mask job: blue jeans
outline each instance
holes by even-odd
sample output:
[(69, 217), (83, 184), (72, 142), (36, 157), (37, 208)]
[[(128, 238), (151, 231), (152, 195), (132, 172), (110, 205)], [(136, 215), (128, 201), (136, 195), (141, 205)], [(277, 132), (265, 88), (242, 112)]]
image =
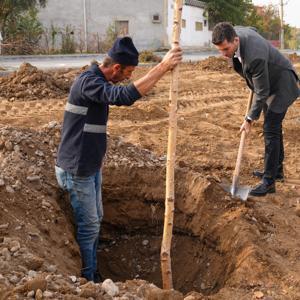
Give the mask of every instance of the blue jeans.
[(94, 281), (97, 271), (97, 250), (99, 238), (100, 224), (103, 217), (103, 211), (101, 189), (102, 178), (101, 174), (101, 170), (91, 176), (85, 177), (76, 176), (66, 171), (55, 165), (55, 170), (58, 183), (61, 188), (69, 193), (77, 228), (76, 238), (80, 248), (82, 263), (81, 275), (90, 281)]

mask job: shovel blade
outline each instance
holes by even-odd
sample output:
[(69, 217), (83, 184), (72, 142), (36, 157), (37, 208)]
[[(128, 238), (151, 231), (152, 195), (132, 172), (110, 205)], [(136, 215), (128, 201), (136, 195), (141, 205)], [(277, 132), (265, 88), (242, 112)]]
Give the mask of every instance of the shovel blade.
[(221, 183), (220, 185), (226, 192), (230, 193), (233, 197), (238, 198), (239, 198), (243, 201), (246, 201), (248, 197), (249, 193), (251, 189), (249, 186), (241, 186), (233, 187), (233, 186), (226, 183)]
[(236, 188), (235, 193), (232, 193), (233, 196), (236, 197), (240, 198), (242, 201), (246, 201), (248, 197), (250, 191), (250, 187), (246, 186), (240, 186)]

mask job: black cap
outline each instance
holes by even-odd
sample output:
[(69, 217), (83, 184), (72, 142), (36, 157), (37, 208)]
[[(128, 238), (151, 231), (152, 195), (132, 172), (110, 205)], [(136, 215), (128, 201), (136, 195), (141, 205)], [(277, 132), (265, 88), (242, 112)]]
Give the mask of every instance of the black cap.
[(108, 55), (116, 62), (123, 65), (132, 66), (137, 66), (138, 64), (138, 60), (139, 54), (133, 43), (132, 39), (129, 37), (124, 37), (122, 38), (117, 38), (112, 47), (108, 52)]

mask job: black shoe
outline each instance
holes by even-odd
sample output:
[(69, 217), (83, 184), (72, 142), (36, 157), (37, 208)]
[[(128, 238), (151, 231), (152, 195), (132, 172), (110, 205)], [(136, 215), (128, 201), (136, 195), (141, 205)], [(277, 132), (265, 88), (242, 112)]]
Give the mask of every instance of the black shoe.
[[(261, 179), (263, 178), (264, 172), (257, 170), (256, 170), (252, 172), (253, 176), (257, 177)], [(278, 173), (276, 176), (275, 180), (281, 182), (285, 181), (284, 180), (284, 174), (282, 173)]]
[(270, 184), (268, 185), (267, 183), (263, 182), (251, 189), (249, 195), (254, 196), (264, 196), (269, 193), (275, 193), (275, 183)]

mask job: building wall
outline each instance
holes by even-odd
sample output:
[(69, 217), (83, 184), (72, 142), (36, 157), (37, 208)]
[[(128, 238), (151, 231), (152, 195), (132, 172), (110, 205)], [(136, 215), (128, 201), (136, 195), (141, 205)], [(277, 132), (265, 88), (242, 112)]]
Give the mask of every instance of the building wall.
[[(139, 50), (150, 49), (154, 50), (161, 48), (169, 47), (172, 39), (173, 9), (173, 0), (74, 0), (70, 1), (58, 0), (52, 0), (47, 2), (47, 6), (40, 11), (39, 17), (44, 26), (48, 29), (48, 46), (52, 44), (53, 38), (51, 40), (51, 24), (59, 31), (65, 32), (67, 25), (74, 34), (78, 49), (85, 50), (85, 34), (84, 3), (86, 3), (86, 29), (88, 45), (88, 49), (92, 51), (97, 51), (101, 42), (107, 34), (108, 28), (115, 24), (116, 21), (128, 21), (128, 33), (133, 39), (135, 44)], [(193, 47), (201, 47), (210, 45), (211, 34), (208, 30), (208, 24), (204, 27), (203, 9), (198, 7), (184, 5), (182, 18), (186, 20), (186, 28), (182, 28), (181, 40), (182, 46), (186, 48)], [(57, 33), (54, 46), (59, 48), (61, 44), (62, 33)], [(195, 31), (195, 21), (203, 23), (203, 31)], [(158, 14), (158, 22), (153, 22), (153, 16)]]
[[(88, 44), (92, 49), (97, 41), (104, 38), (107, 32), (109, 26), (113, 25), (117, 21), (128, 21), (129, 34), (133, 39), (136, 45), (139, 50), (146, 49), (156, 49), (165, 46), (168, 40), (166, 30), (167, 19), (164, 13), (165, 0), (109, 0), (86, 0), (86, 13)], [(39, 17), (44, 26), (50, 28), (51, 24), (57, 27), (64, 28), (68, 25), (75, 29), (75, 33), (78, 42), (84, 40), (84, 0), (73, 0), (69, 2), (60, 0), (50, 0), (44, 9), (40, 10)], [(153, 22), (152, 18), (157, 13), (159, 17), (159, 22)]]
[[(211, 45), (211, 36), (212, 32), (208, 28), (208, 22), (207, 18), (203, 16), (204, 10), (205, 9), (193, 6), (184, 5), (182, 13), (182, 19), (185, 20), (185, 28), (182, 28), (181, 33), (181, 46), (185, 48), (189, 48), (210, 47)], [(173, 15), (173, 0), (169, 0), (168, 7), (168, 25), (167, 30), (169, 38), (169, 42), (171, 45), (172, 39)], [(202, 23), (203, 27), (203, 31), (196, 31), (196, 22)], [(206, 20), (206, 26), (204, 25)]]

